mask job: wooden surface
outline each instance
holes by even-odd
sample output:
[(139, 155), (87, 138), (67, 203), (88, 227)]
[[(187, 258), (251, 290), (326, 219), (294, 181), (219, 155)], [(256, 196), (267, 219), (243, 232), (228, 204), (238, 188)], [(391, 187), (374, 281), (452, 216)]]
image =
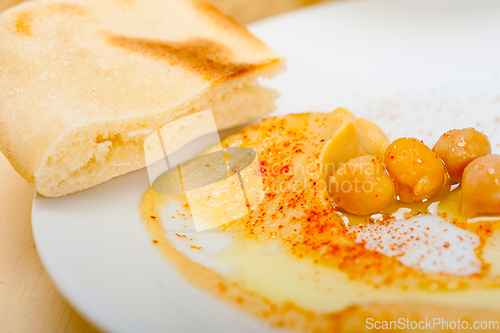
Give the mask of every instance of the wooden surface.
[(31, 230), (31, 207), (34, 190), (12, 168), (4, 156), (0, 154), (0, 302), (0, 332), (4, 333), (33, 332), (98, 332), (76, 313), (72, 309), (56, 289), (45, 272), (36, 251)]
[[(99, 332), (95, 328), (72, 309), (58, 291), (45, 272), (37, 254), (33, 239), (31, 228), (31, 207), (34, 191), (12, 168), (4, 156), (0, 152), (0, 308), (0, 333), (72, 332), (81, 333)], [(209, 0), (215, 5), (241, 22), (246, 23), (315, 2), (320, 0)], [(22, 1), (23, 0), (0, 0), (0, 12)]]

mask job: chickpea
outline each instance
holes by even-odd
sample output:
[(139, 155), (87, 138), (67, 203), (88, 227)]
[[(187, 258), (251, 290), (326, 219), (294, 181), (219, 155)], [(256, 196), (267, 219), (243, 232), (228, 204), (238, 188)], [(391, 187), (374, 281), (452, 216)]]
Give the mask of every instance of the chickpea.
[(396, 191), (394, 182), (386, 172), (382, 163), (378, 157), (370, 155), (366, 155), (360, 157), (354, 158), (339, 167), (331, 178), (332, 198), (335, 204), (350, 213), (358, 215), (366, 215), (376, 213), (388, 206), (395, 197)]
[(434, 147), (433, 150), (441, 159), (444, 162), (451, 180), (457, 183), (461, 181), (464, 170), (467, 165), (477, 158), (491, 153), (491, 145), (487, 136), (471, 127), (459, 130), (457, 129), (446, 132), (442, 135)]
[(385, 153), (385, 162), (387, 170), (390, 175), (395, 181), (398, 187), (398, 191), (399, 199), (404, 202), (419, 202), (431, 197), (439, 191), (445, 182), (446, 176), (444, 165), (437, 155), (428, 147), (422, 142), (414, 138), (399, 138), (389, 145)]
[(500, 213), (500, 155), (491, 154), (477, 158), (464, 169), (461, 197), (461, 205), (462, 215), (468, 218), (474, 217), (481, 213)]

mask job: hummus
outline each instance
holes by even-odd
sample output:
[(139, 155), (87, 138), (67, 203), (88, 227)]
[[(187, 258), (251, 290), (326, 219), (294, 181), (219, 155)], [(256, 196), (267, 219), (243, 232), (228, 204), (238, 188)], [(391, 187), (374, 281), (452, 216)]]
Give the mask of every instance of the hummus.
[[(153, 238), (154, 246), (193, 284), (236, 306), (277, 326), (303, 331), (369, 331), (365, 320), (396, 320), (403, 317), (418, 319), (439, 317), (445, 320), (494, 320), (500, 314), (499, 257), (494, 255), (499, 249), (490, 240), (498, 227), (496, 221), (470, 224), (462, 222), (446, 210), (454, 205), (448, 186), (444, 193), (425, 203), (413, 204), (398, 203), (388, 208), (380, 228), (368, 228), (378, 218), (353, 216), (336, 209), (330, 200), (328, 179), (337, 167), (352, 158), (367, 154), (381, 157), (389, 142), (382, 131), (372, 123), (355, 117), (341, 108), (329, 114), (311, 113), (269, 118), (246, 128), (222, 141), (222, 147), (247, 147), (256, 150), (260, 164), (263, 183), (263, 201), (246, 216), (216, 228), (232, 244), (216, 253), (206, 253), (213, 265), (200, 264), (178, 248), (172, 240), (176, 237), (188, 243), (192, 251), (207, 252), (204, 248), (181, 233), (166, 233), (164, 222), (171, 217), (164, 213), (165, 207), (174, 205), (186, 221), (190, 218), (186, 198), (182, 195), (165, 195), (149, 190), (143, 196), (140, 209), (143, 222)], [(411, 228), (410, 222), (428, 229), (418, 233), (412, 241), (397, 249), (388, 250), (383, 244), (397, 244), (375, 232), (389, 233), (392, 228)], [(431, 229), (433, 217), (437, 227)]]

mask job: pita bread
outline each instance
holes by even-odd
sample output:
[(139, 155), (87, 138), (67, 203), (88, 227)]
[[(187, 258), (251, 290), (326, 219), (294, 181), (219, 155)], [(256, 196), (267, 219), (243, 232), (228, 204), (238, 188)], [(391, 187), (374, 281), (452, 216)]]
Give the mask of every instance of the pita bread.
[(167, 123), (198, 111), (212, 109), (219, 130), (243, 124), (273, 110), (277, 92), (258, 85), (257, 78), (275, 76), (284, 66), (284, 61), (243, 27), (204, 2), (195, 0), (37, 0), (23, 3), (0, 14), (0, 149), (18, 172), (44, 196), (56, 197), (82, 190), (144, 166), (143, 142), (150, 133)]

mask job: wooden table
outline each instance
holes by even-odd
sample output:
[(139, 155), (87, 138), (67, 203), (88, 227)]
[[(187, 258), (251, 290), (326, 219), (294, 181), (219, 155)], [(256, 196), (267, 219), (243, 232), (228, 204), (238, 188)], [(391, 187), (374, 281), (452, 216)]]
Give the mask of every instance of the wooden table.
[(4, 156), (0, 154), (0, 229), (0, 333), (34, 332), (98, 332), (75, 312), (57, 290), (47, 275), (39, 259), (34, 243), (31, 228), (31, 207), (34, 191), (30, 185), (14, 171)]
[[(0, 311), (0, 332), (4, 333), (73, 332), (83, 333), (98, 332), (95, 328), (72, 309), (58, 291), (47, 275), (39, 259), (34, 243), (31, 228), (31, 207), (34, 190), (13, 169), (4, 156), (0, 152)], [(321, 0), (208, 0), (243, 23), (247, 23), (305, 5), (320, 1)], [(0, 12), (22, 1), (23, 0), (0, 0)]]

